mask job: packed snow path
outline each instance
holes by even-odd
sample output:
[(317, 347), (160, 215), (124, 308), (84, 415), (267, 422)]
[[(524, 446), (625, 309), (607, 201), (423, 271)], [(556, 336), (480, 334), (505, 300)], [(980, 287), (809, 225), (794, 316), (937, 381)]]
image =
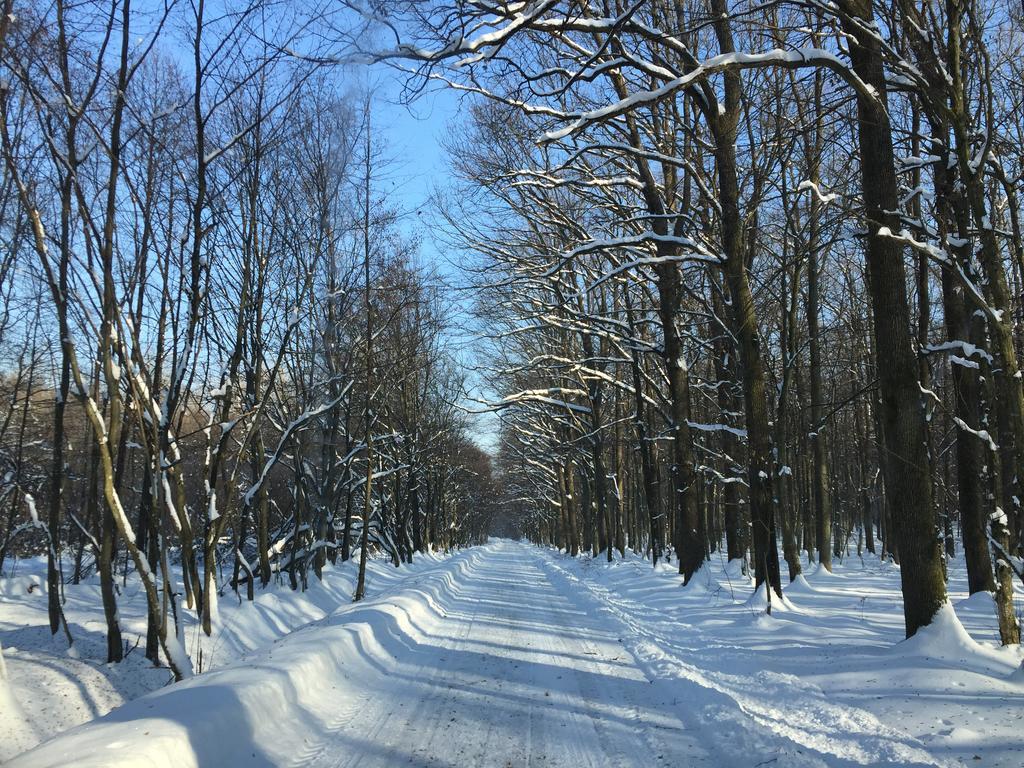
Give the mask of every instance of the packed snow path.
[(381, 670), (388, 681), (386, 696), (371, 687), (355, 709), (355, 716), (336, 723), (336, 734), (318, 745), (299, 761), (332, 766), (600, 766), (713, 765), (678, 715), (680, 702), (655, 689), (607, 622), (585, 610), (568, 590), (553, 585), (536, 552), (520, 544), (502, 543), (490, 546), (487, 558), (474, 563), (446, 600), (438, 621), (399, 657), (395, 669)]
[[(895, 652), (891, 644), (871, 642), (864, 614), (839, 625), (851, 596), (840, 586), (819, 592), (804, 580), (798, 585), (809, 601), (837, 601), (830, 616), (781, 604), (775, 607), (799, 620), (768, 618), (761, 612), (712, 578), (683, 590), (668, 566), (654, 572), (638, 558), (607, 567), (518, 543), (500, 541), (466, 551), (392, 581), (389, 590), (313, 623), (238, 662), (139, 699), (24, 754), (14, 766), (114, 765), (402, 766), (711, 766), (998, 765), (1019, 765), (1021, 681), (999, 677), (1011, 673), (1016, 661), (978, 653), (968, 636), (936, 648), (957, 654), (939, 667), (918, 648)], [(982, 696), (935, 695), (926, 683), (982, 690)], [(970, 711), (988, 732), (967, 729), (956, 718)], [(999, 752), (970, 760), (984, 743), (993, 743)], [(885, 689), (877, 686), (890, 674), (909, 682)], [(882, 621), (899, 621), (885, 602)], [(839, 649), (869, 646), (862, 656)], [(841, 645), (848, 630), (858, 646)]]

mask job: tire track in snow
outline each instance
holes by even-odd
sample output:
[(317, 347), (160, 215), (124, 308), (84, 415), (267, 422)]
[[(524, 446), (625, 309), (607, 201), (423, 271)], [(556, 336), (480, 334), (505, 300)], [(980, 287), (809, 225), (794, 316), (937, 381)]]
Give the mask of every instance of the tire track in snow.
[[(342, 672), (343, 679), (352, 686), (344, 692), (336, 686), (331, 686), (336, 695), (322, 700), (320, 711), (333, 713), (331, 717), (321, 728), (320, 737), (315, 741), (308, 742), (304, 749), (300, 750), (288, 764), (290, 768), (325, 765), (348, 765), (342, 761), (352, 758), (352, 754), (346, 751), (338, 754), (336, 741), (349, 729), (357, 727), (371, 703), (374, 692), (369, 686), (359, 685), (358, 665), (367, 659), (356, 659), (347, 664), (343, 661), (341, 666), (351, 668), (351, 672)], [(444, 610), (434, 604), (424, 586), (439, 577), (445, 579), (453, 564), (470, 558), (472, 551), (461, 554), (426, 570), (402, 586), (406, 590), (421, 590), (424, 602), (436, 612)], [(386, 608), (390, 605), (387, 595), (376, 598), (371, 594), (367, 602)], [(351, 629), (356, 647), (360, 647), (359, 627)], [(321, 624), (329, 622), (332, 616), (314, 623)], [(357, 696), (350, 695), (357, 690)]]
[[(776, 755), (774, 764), (812, 768), (854, 765), (955, 766), (954, 762), (938, 759), (913, 737), (884, 723), (863, 709), (831, 703), (821, 689), (794, 676), (763, 671), (750, 678), (696, 667), (672, 649), (671, 634), (688, 633), (700, 637), (699, 630), (691, 625), (671, 623), (650, 614), (636, 615), (644, 607), (619, 598), (612, 590), (576, 575), (559, 565), (553, 555), (539, 550), (537, 556), (552, 576), (565, 584), (565, 588), (621, 626), (625, 645), (653, 680), (687, 682), (690, 701), (689, 714), (705, 732), (707, 748), (720, 750), (719, 765), (750, 766), (752, 755)], [(785, 712), (772, 704), (781, 701)]]
[(322, 743), (304, 753), (305, 764), (355, 768), (405, 764), (417, 766), (582, 767), (627, 768), (638, 765), (716, 765), (662, 701), (652, 701), (649, 681), (606, 624), (579, 608), (578, 600), (550, 580), (531, 547), (499, 542), (485, 548), (486, 556), (469, 561), (434, 593), (419, 596), (431, 609), (417, 614), (417, 621), (400, 627), (411, 650), (376, 659), (385, 668), (354, 682), (371, 693), (361, 695), (357, 714), (345, 717), (338, 730), (324, 733)]

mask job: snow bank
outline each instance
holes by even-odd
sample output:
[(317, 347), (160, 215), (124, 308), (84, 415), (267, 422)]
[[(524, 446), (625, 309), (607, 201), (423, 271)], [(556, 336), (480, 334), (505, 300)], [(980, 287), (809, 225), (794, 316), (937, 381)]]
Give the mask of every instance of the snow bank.
[(835, 572), (828, 569), (819, 564), (814, 567), (807, 570), (805, 581), (809, 583), (812, 582), (827, 582), (832, 581), (838, 578)]
[(801, 573), (783, 589), (786, 595), (804, 595), (813, 594), (818, 591), (810, 584), (802, 573)]
[(784, 595), (781, 597), (773, 591), (769, 596), (767, 585), (767, 582), (763, 582), (754, 592), (749, 598), (744, 605), (748, 610), (763, 614), (767, 614), (769, 607), (769, 598), (770, 596), (770, 607), (773, 614), (777, 611), (785, 612), (794, 610), (796, 606)]
[[(479, 556), (470, 551), (455, 556), (451, 562), (420, 569), (414, 585), (397, 589), (395, 593), (345, 606), (326, 619), (292, 633), (280, 641), (237, 662), (136, 699), (105, 716), (70, 731), (15, 759), (10, 765), (34, 768), (65, 766), (73, 759), (75, 765), (109, 768), (141, 765), (172, 768), (245, 764), (257, 766), (281, 765), (295, 760), (305, 746), (331, 727), (331, 720), (346, 703), (346, 680), (361, 667), (388, 667), (403, 650), (403, 637), (416, 635), (438, 609), (438, 595), (448, 587), (467, 559)], [(267, 727), (267, 723), (280, 723), (282, 727)]]
[[(732, 579), (724, 559), (709, 562), (687, 590), (673, 568), (657, 568), (633, 553), (613, 563), (510, 543), (465, 551), (442, 563), (423, 559), (409, 570), (375, 565), (372, 599), (336, 611), (234, 663), (142, 698), (16, 759), (14, 766), (101, 765), (185, 766), (311, 764), (344, 749), (344, 758), (380, 765), (427, 764), (419, 747), (430, 734), (442, 740), (442, 765), (505, 765), (508, 745), (558, 743), (560, 759), (594, 734), (592, 721), (605, 723), (590, 746), (602, 750), (607, 762), (563, 759), (560, 764), (635, 764), (608, 758), (619, 745), (637, 743), (637, 732), (690, 740), (707, 764), (729, 768), (763, 763), (798, 768), (864, 765), (952, 766), (966, 764), (1017, 766), (1024, 744), (1019, 728), (1024, 692), (1021, 649), (999, 649), (990, 597), (966, 597), (965, 565), (950, 563), (950, 595), (958, 607), (944, 606), (932, 626), (904, 642), (899, 572), (870, 557), (837, 566), (832, 577), (793, 583), (799, 607), (774, 598), (772, 617), (763, 614), (764, 595), (745, 579)], [(310, 612), (269, 593), (256, 605), (245, 608), (256, 625), (261, 609), (287, 623)], [(460, 760), (466, 741), (483, 750)]]
[(693, 575), (688, 583), (682, 586), (683, 593), (692, 597), (704, 597), (709, 598), (716, 594), (721, 588), (719, 583), (713, 576), (710, 567), (706, 561), (699, 570)]
[(45, 577), (37, 573), (31, 573), (26, 575), (4, 578), (0, 578), (0, 597), (15, 598), (30, 594), (46, 594), (47, 590)]
[(961, 554), (949, 563), (951, 599), (958, 600), (956, 613), (947, 605), (931, 627), (905, 642), (899, 569), (873, 555), (836, 562), (832, 573), (809, 568), (809, 578), (800, 577), (785, 588), (786, 602), (773, 598), (771, 616), (765, 615), (765, 592), (739, 573), (738, 564), (712, 558), (695, 581), (717, 580), (724, 590), (715, 601), (701, 588), (680, 588), (680, 576), (659, 572), (630, 554), (614, 579), (605, 579), (597, 562), (586, 568), (570, 557), (545, 553), (551, 569), (576, 589), (592, 595), (586, 613), (603, 612), (617, 623), (616, 635), (637, 659), (652, 682), (666, 681), (665, 695), (684, 701), (697, 724), (716, 733), (717, 764), (722, 766), (765, 764), (792, 766), (873, 765), (949, 766), (977, 764), (1017, 767), (1024, 745), (1020, 729), (1020, 712), (1024, 710), (1024, 657), (1020, 648), (999, 649), (994, 607), (989, 594), (966, 597), (966, 567)]
[[(18, 734), (23, 733), (28, 730), (28, 725), (19, 703), (14, 695), (7, 678), (7, 673), (2, 642), (0, 645), (0, 716), (8, 723), (13, 733)], [(23, 737), (19, 737), (12, 747), (24, 749), (31, 746), (31, 742), (27, 742)]]
[(912, 637), (901, 644), (901, 651), (941, 659), (960, 659), (980, 651), (980, 646), (970, 636), (957, 616), (953, 606), (947, 601), (940, 608), (929, 625), (921, 629)]
[(930, 659), (948, 661), (964, 664), (970, 662), (983, 667), (993, 665), (998, 669), (1005, 663), (1002, 652), (979, 643), (972, 638), (958, 617), (951, 603), (947, 601), (940, 608), (929, 625), (917, 631), (914, 636), (895, 646), (894, 651), (900, 655), (924, 657)]
[[(145, 597), (137, 580), (130, 578), (120, 597), (118, 606), (123, 636), (131, 650), (120, 664), (105, 664), (106, 642), (98, 581), (94, 577), (77, 585), (65, 585), (65, 612), (76, 640), (71, 654), (63, 642), (53, 642), (49, 630), (44, 582), (46, 559), (31, 559), (18, 562), (16, 576), (0, 580), (0, 628), (9, 675), (5, 698), (13, 704), (0, 706), (0, 763), (78, 725), (101, 716), (131, 700), (165, 687), (171, 678), (167, 669), (153, 667), (143, 655), (146, 625)], [(209, 638), (202, 632), (194, 612), (182, 609), (184, 649), (197, 669), (205, 673), (229, 664), (244, 655), (271, 645), (296, 629), (329, 616), (341, 605), (349, 605), (354, 588), (357, 561), (325, 567), (322, 581), (311, 578), (307, 591), (292, 591), (286, 583), (273, 583), (249, 602), (228, 592), (220, 600), (221, 621)], [(369, 597), (395, 589), (448, 559), (446, 555), (422, 554), (412, 564), (397, 569), (388, 561), (371, 560), (368, 564), (367, 584)], [(31, 713), (31, 718), (7, 716), (16, 711)]]

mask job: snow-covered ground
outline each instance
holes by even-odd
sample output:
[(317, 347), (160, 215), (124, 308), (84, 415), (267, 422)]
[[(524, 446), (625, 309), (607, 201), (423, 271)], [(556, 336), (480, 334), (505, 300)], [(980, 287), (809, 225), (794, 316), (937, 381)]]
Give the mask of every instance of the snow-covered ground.
[[(70, 728), (100, 716), (130, 700), (167, 685), (171, 678), (167, 668), (154, 668), (144, 657), (146, 622), (145, 598), (138, 581), (131, 577), (125, 585), (119, 580), (118, 608), (123, 637), (130, 651), (120, 664), (106, 664), (106, 639), (98, 577), (65, 588), (65, 611), (75, 642), (70, 652), (60, 633), (54, 641), (49, 632), (45, 586), (46, 558), (18, 561), (10, 578), (0, 578), (0, 644), (7, 673), (6, 683), (0, 679), (0, 763)], [(325, 568), (322, 583), (311, 577), (306, 592), (292, 592), (285, 580), (257, 594), (253, 603), (236, 599), (233, 593), (219, 601), (219, 621), (211, 638), (203, 635), (193, 612), (184, 611), (186, 648), (197, 671), (217, 669), (247, 653), (270, 644), (303, 625), (324, 618), (352, 599), (357, 562), (343, 565)], [(390, 590), (447, 558), (424, 554), (410, 567), (394, 568), (388, 560), (368, 562), (367, 595)]]
[(633, 559), (612, 564), (547, 555), (549, 566), (571, 587), (579, 589), (589, 610), (602, 614), (624, 637), (625, 645), (650, 678), (668, 681), (694, 725), (712, 736), (720, 765), (969, 765), (1018, 767), (1024, 764), (1024, 674), (1017, 670), (1023, 657), (1020, 648), (1000, 649), (992, 599), (986, 593), (967, 599), (964, 563), (951, 563), (951, 598), (956, 608), (947, 609), (933, 627), (905, 642), (898, 567), (873, 557), (849, 558), (832, 572), (813, 572), (788, 586), (784, 605), (774, 600), (772, 616), (765, 615), (764, 590), (756, 594), (736, 563), (712, 561), (687, 588), (680, 588), (675, 569), (664, 564), (652, 573), (649, 563)]
[[(932, 628), (904, 643), (897, 568), (874, 559), (850, 558), (833, 573), (813, 573), (789, 586), (786, 603), (775, 601), (771, 617), (735, 565), (714, 561), (685, 589), (672, 569), (633, 557), (609, 565), (505, 540), (440, 559), (426, 558), (409, 570), (374, 564), (370, 600), (352, 606), (348, 571), (339, 568), (306, 596), (280, 591), (261, 596), (264, 606), (221, 607), (226, 624), (207, 673), (127, 703), (107, 716), (66, 733), (14, 761), (13, 766), (102, 765), (575, 766), (785, 766), (940, 765), (1019, 766), (1024, 764), (1024, 680), (1020, 649), (998, 649), (991, 599), (984, 595), (965, 600), (962, 564), (950, 566), (953, 605)], [(139, 650), (118, 670), (85, 659), (103, 646), (102, 627), (83, 623), (90, 600), (95, 617), (99, 597), (68, 590), (69, 617), (97, 648), (82, 642), (78, 661), (48, 647), (44, 596), (12, 594), (6, 583), (0, 610), (0, 635), (15, 697), (28, 722), (41, 730), (47, 713), (35, 695), (48, 686), (47, 698), (79, 696), (84, 720), (144, 688)], [(96, 684), (78, 678), (87, 669), (109, 682), (111, 697), (96, 701)], [(19, 750), (0, 730), (0, 743), (8, 755)], [(219, 665), (247, 648), (256, 648), (237, 662)], [(125, 622), (141, 628), (141, 614)]]

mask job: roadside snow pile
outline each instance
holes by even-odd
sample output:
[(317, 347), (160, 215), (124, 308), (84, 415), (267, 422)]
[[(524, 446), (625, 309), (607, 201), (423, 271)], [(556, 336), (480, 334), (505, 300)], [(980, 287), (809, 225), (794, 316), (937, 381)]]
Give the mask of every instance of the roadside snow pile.
[(382, 597), (344, 606), (325, 619), (288, 634), (286, 638), (235, 663), (154, 692), (130, 702), (99, 719), (75, 729), (15, 759), (10, 765), (37, 768), (66, 766), (73, 757), (75, 766), (117, 767), (141, 765), (172, 768), (237, 765), (268, 766), (290, 764), (297, 759), (359, 701), (343, 690), (349, 677), (368, 677), (367, 669), (387, 665), (403, 652), (403, 638), (422, 637), (422, 627), (438, 611), (437, 598), (469, 559), (480, 556), (471, 549), (440, 563), (426, 564), (426, 558), (391, 586), (397, 590)]
[[(2, 642), (0, 644), (0, 716), (9, 723), (12, 734), (22, 734), (28, 729), (20, 705), (15, 697), (8, 680), (6, 665), (4, 659)], [(12, 744), (13, 749), (22, 750), (32, 745), (22, 737)]]
[[(13, 577), (0, 580), (0, 641), (7, 670), (7, 683), (0, 683), (0, 763), (72, 727), (101, 716), (131, 700), (166, 686), (170, 679), (167, 668), (154, 668), (144, 657), (146, 623), (144, 594), (134, 577), (120, 587), (119, 610), (122, 632), (130, 652), (120, 664), (106, 664), (105, 628), (98, 580), (65, 586), (65, 612), (76, 644), (69, 650), (59, 634), (56, 641), (51, 637), (48, 624), (44, 558), (20, 562)], [(254, 650), (264, 648), (298, 628), (322, 619), (351, 601), (357, 564), (355, 560), (325, 569), (323, 582), (311, 579), (306, 592), (293, 591), (284, 583), (273, 584), (250, 603), (229, 592), (220, 600), (220, 620), (210, 638), (203, 634), (193, 613), (185, 610), (185, 646), (197, 671), (215, 670)], [(411, 565), (396, 569), (389, 561), (369, 561), (367, 587), (369, 596), (392, 590), (447, 558), (423, 554)]]

